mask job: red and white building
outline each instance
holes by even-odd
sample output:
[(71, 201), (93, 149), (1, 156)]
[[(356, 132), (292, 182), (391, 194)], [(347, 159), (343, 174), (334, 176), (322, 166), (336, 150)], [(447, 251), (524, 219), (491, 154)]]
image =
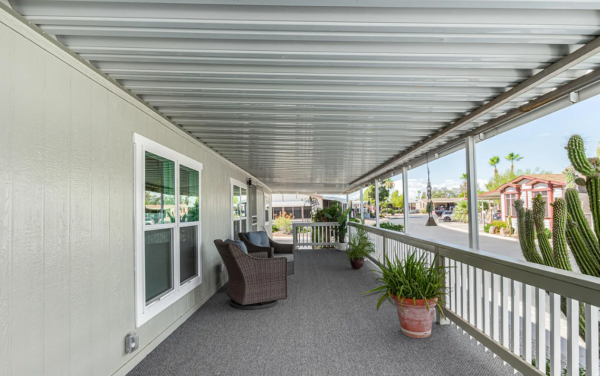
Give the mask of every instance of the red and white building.
[[(547, 204), (545, 221), (548, 228), (552, 228), (552, 221), (553, 215), (551, 203), (557, 198), (563, 197), (567, 184), (564, 174), (535, 174), (533, 175), (522, 175), (516, 178), (512, 181), (501, 186), (497, 190), (484, 193), (478, 195), (480, 200), (494, 200), (500, 199), (500, 204), (502, 220), (506, 221), (507, 217), (511, 216), (514, 224), (516, 224), (516, 215), (514, 206), (514, 202), (518, 199), (523, 200), (526, 208), (532, 208), (532, 199), (540, 193)], [(580, 197), (584, 206), (584, 212), (589, 221), (591, 216), (585, 188), (579, 187), (580, 193)]]

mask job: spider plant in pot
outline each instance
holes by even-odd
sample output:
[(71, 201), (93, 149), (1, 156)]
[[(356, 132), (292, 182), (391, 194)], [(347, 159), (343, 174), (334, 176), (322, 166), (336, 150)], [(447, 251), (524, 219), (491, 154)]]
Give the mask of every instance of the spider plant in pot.
[(346, 242), (347, 226), (347, 217), (351, 209), (350, 207), (345, 211), (339, 210), (337, 219), (339, 226), (337, 231), (338, 239), (338, 244), (337, 249), (340, 251), (347, 251), (348, 242)]
[(382, 275), (377, 278), (380, 286), (364, 294), (381, 292), (377, 305), (377, 310), (386, 299), (396, 305), (402, 333), (412, 338), (425, 338), (431, 335), (434, 310), (437, 307), (442, 315), (441, 303), (446, 295), (445, 277), (448, 269), (443, 266), (436, 266), (436, 259), (430, 265), (427, 255), (418, 256), (414, 252), (401, 260), (397, 258), (391, 260), (386, 256), (386, 267), (380, 264), (378, 272)]
[(348, 259), (349, 259), (353, 269), (361, 269), (364, 264), (364, 258), (375, 252), (375, 247), (369, 238), (368, 233), (364, 228), (364, 223), (359, 227), (357, 228), (357, 232), (350, 240), (348, 249), (346, 251)]

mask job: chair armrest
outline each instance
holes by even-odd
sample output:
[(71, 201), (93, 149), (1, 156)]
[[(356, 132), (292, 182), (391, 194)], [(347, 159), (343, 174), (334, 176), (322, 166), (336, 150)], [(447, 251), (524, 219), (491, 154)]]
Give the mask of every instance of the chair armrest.
[(283, 283), (287, 284), (287, 262), (285, 258), (271, 258), (261, 259), (249, 257), (239, 264), (243, 272), (243, 274), (247, 284), (260, 284), (262, 285), (274, 283)]
[(272, 247), (262, 247), (249, 243), (245, 243), (248, 251), (248, 254), (260, 253), (264, 253), (266, 252), (268, 256), (268, 258), (273, 258), (274, 251)]
[(271, 247), (274, 249), (274, 253), (277, 254), (293, 254), (294, 252), (294, 248), (293, 244), (285, 244), (274, 242), (273, 240), (269, 239)]
[(251, 252), (253, 253), (249, 254), (251, 257), (259, 259), (267, 259), (269, 256), (270, 255), (266, 252)]

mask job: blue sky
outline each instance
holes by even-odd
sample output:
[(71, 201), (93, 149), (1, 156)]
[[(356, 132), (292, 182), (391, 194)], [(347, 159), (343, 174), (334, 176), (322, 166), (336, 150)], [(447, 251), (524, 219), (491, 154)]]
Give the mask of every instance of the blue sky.
[[(510, 168), (510, 163), (503, 158), (511, 152), (519, 154), (524, 158), (515, 164), (515, 169), (531, 169), (540, 168), (556, 173), (560, 173), (570, 164), (564, 147), (572, 134), (580, 134), (586, 142), (587, 156), (596, 156), (595, 150), (600, 141), (600, 95), (583, 101), (477, 144), (477, 172), (480, 185), (486, 183), (493, 174), (493, 167), (488, 164), (488, 160), (493, 156), (498, 155), (501, 159), (498, 169), (502, 171)], [(465, 162), (465, 152), (462, 150), (434, 161), (430, 162), (431, 180), (433, 187), (458, 187), (461, 182), (459, 177), (466, 171)], [(409, 171), (409, 183), (410, 199), (414, 198), (418, 190), (424, 191), (427, 180), (427, 170), (424, 165)], [(400, 176), (395, 176), (396, 188), (401, 191), (401, 185)]]

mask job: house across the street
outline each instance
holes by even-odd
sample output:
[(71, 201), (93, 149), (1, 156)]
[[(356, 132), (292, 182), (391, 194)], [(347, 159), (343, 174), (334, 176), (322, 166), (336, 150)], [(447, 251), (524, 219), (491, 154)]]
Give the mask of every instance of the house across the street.
[[(513, 224), (516, 224), (516, 215), (514, 206), (514, 202), (518, 199), (523, 199), (526, 208), (532, 208), (532, 199), (540, 193), (546, 202), (546, 214), (545, 221), (547, 228), (552, 228), (552, 207), (550, 204), (557, 198), (563, 197), (567, 184), (566, 179), (564, 174), (534, 174), (532, 175), (522, 175), (516, 178), (512, 181), (501, 186), (497, 190), (479, 194), (478, 196), (480, 200), (495, 200), (500, 199), (500, 204), (502, 220), (505, 221), (509, 216), (512, 217)], [(587, 193), (584, 187), (578, 187), (586, 218), (591, 222), (591, 215)]]

